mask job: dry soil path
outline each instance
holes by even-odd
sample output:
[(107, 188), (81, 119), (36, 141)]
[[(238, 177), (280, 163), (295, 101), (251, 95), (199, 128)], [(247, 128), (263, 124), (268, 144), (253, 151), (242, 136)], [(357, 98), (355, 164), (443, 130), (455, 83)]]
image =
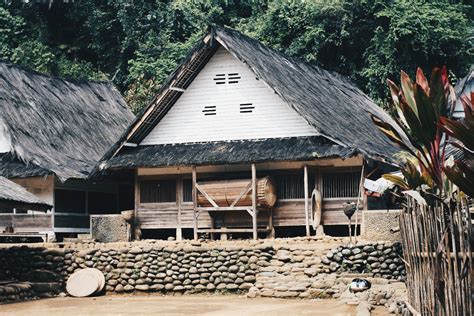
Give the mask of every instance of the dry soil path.
[(159, 296), (105, 296), (93, 298), (55, 298), (4, 305), (0, 305), (0, 315), (25, 315), (29, 316), (50, 315), (148, 315), (211, 315), (240, 316), (255, 315), (290, 316), (297, 315), (342, 316), (355, 315), (355, 307), (346, 305), (336, 300), (289, 300), (265, 298), (248, 299), (243, 297), (227, 296)]

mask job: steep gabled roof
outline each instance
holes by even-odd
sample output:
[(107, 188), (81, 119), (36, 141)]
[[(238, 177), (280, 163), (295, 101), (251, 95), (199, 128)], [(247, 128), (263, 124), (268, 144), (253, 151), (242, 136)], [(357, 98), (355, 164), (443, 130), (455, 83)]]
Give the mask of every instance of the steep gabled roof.
[(250, 68), (258, 78), (264, 82), (315, 129), (319, 134), (341, 147), (348, 148), (371, 158), (393, 162), (393, 155), (400, 150), (380, 133), (371, 121), (370, 113), (387, 122), (395, 124), (393, 120), (349, 80), (339, 75), (282, 54), (234, 30), (221, 27), (212, 27), (210, 33), (201, 39), (178, 68), (164, 83), (155, 99), (140, 114), (123, 135), (119, 142), (112, 147), (102, 160), (100, 169), (107, 168), (107, 160), (117, 155), (127, 143), (139, 144), (144, 138), (160, 121), (221, 44), (235, 57)]
[(112, 84), (103, 82), (69, 81), (36, 73), (11, 64), (0, 62), (0, 129), (4, 143), (8, 148), (0, 159), (0, 175), (22, 177), (26, 177), (47, 172), (57, 175), (62, 181), (71, 178), (86, 178), (94, 166), (132, 121), (134, 117), (121, 96)]
[(49, 209), (53, 207), (35, 195), (29, 192), (21, 186), (5, 178), (0, 176), (0, 201), (10, 203), (13, 205), (18, 205), (18, 207), (25, 207), (35, 209)]

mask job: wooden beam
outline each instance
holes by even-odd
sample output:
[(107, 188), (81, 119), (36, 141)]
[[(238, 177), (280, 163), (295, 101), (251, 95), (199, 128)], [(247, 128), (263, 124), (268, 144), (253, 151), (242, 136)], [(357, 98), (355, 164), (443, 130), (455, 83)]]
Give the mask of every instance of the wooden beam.
[(257, 185), (256, 172), (256, 168), (255, 164), (251, 164), (252, 182), (252, 207), (253, 213), (252, 217), (253, 231), (253, 238), (254, 240), (258, 239), (257, 222), (258, 211), (257, 210)]
[(194, 232), (194, 240), (198, 240), (198, 221), (197, 202), (197, 193), (196, 184), (197, 180), (196, 167), (192, 165), (192, 194), (193, 206)]
[(134, 239), (137, 237), (136, 234), (136, 229), (138, 229), (138, 223), (139, 225), (138, 216), (138, 211), (140, 203), (140, 184), (138, 174), (138, 169), (136, 169), (135, 172), (135, 197), (134, 212), (133, 227), (130, 228), (130, 239)]
[(304, 193), (305, 213), (305, 220), (306, 232), (306, 236), (310, 236), (310, 232), (309, 213), (309, 193), (308, 174), (308, 169), (307, 165), (304, 165)]

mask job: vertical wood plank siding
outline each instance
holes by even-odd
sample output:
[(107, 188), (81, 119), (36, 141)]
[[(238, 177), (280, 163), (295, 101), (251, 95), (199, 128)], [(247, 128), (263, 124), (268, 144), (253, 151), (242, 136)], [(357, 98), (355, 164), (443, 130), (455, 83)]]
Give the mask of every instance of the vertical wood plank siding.
[(154, 129), (146, 137), (140, 145), (146, 145), (246, 139), (254, 139), (317, 135), (316, 130), (312, 127), (263, 83), (255, 78), (255, 74), (223, 48), (219, 49), (179, 99)]
[(141, 181), (140, 194), (140, 199), (142, 203), (147, 203), (170, 202), (176, 202), (176, 180), (147, 180), (145, 181)]
[(360, 171), (353, 172), (344, 172), (324, 173), (322, 177), (322, 190), (323, 198), (344, 198), (357, 197), (360, 181)]

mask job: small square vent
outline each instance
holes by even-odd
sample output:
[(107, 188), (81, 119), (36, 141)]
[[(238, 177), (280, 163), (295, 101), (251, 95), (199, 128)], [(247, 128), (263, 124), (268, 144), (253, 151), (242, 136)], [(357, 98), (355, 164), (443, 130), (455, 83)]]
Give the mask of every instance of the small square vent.
[(216, 106), (208, 105), (209, 106), (204, 106), (203, 111), (202, 109), (202, 114), (203, 112), (205, 116), (217, 115), (216, 114)]
[(228, 84), (235, 84), (240, 82), (241, 76), (240, 77), (239, 73), (229, 73), (225, 74), (216, 74), (213, 80), (217, 85)]
[(241, 104), (240, 105), (240, 113), (252, 113), (255, 108), (255, 106), (251, 103), (243, 103)]

